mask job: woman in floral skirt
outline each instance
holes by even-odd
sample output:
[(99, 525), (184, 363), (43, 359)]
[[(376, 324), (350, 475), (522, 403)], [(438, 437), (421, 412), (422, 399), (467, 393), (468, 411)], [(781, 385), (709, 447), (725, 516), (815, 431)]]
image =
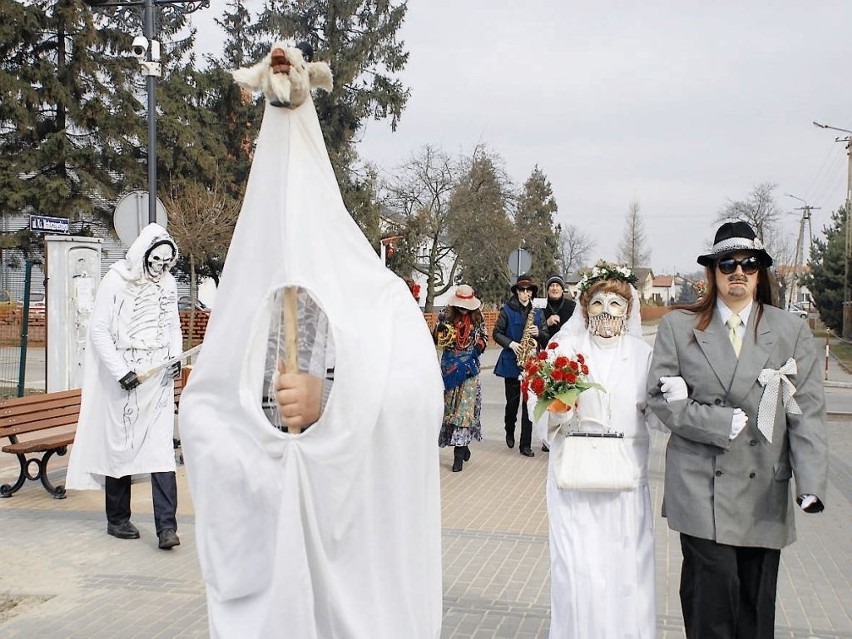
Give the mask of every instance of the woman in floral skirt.
[(436, 342), (443, 351), (441, 357), (441, 370), (444, 382), (444, 413), (439, 439), (439, 447), (454, 446), (454, 460), (452, 471), (457, 473), (463, 469), (463, 463), (470, 459), (469, 442), (482, 440), (480, 419), (482, 396), (479, 378), (480, 366), (480, 354), (486, 349), (487, 335), (484, 319), (480, 310), (481, 302), (475, 297), (473, 289), (467, 285), (459, 285), (448, 302), (445, 311), (436, 326), (433, 335)]

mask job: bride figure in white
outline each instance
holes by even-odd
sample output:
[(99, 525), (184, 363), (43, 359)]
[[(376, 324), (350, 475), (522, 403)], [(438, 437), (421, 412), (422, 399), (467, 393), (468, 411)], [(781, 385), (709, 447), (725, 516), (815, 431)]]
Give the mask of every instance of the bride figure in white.
[[(628, 270), (601, 262), (581, 281), (579, 302), (582, 312), (576, 313), (550, 341), (559, 343), (555, 352), (572, 357), (581, 352), (589, 369), (588, 380), (600, 384), (606, 392), (591, 388), (581, 393), (574, 409), (558, 421), (547, 411), (536, 424), (539, 436), (551, 447), (546, 491), (551, 559), (551, 614), (550, 639), (652, 639), (656, 634), (653, 517), (647, 479), (649, 448), (649, 428), (643, 410), (652, 348), (642, 339), (638, 295), (632, 284), (636, 277)], [(564, 436), (567, 429), (599, 429), (598, 423), (622, 433), (635, 479), (632, 489), (618, 492), (585, 492), (560, 490), (557, 484), (557, 469), (566, 445), (577, 439)]]

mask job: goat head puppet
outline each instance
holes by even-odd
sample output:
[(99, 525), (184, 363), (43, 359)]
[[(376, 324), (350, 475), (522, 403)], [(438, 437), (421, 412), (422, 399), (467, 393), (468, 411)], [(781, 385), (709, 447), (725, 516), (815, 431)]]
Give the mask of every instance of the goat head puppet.
[(324, 62), (312, 62), (313, 50), (309, 43), (303, 42), (295, 46), (290, 46), (283, 42), (276, 42), (265, 57), (255, 65), (238, 69), (232, 72), (234, 80), (241, 86), (252, 91), (262, 91), (273, 106), (296, 108), (306, 101), (312, 88), (321, 88), (330, 93), (333, 86), (332, 75), (329, 65)]

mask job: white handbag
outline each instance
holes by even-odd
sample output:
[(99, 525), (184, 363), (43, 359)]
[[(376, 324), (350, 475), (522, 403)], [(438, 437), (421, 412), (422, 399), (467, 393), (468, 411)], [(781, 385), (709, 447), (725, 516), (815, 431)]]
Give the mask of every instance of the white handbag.
[(583, 423), (591, 420), (604, 428), (600, 430), (564, 430), (565, 440), (560, 448), (561, 457), (558, 461), (556, 469), (557, 486), (560, 490), (583, 492), (618, 492), (634, 490), (636, 483), (636, 475), (633, 462), (628, 455), (624, 434), (607, 429), (600, 421), (583, 419)]

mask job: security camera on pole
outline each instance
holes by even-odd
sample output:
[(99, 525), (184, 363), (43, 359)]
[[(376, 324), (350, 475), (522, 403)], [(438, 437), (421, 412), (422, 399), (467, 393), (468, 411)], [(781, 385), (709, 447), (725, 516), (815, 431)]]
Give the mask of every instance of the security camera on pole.
[(161, 76), (161, 47), (157, 37), (157, 31), (155, 17), (155, 6), (195, 5), (183, 12), (188, 13), (201, 8), (209, 7), (209, 0), (148, 0), (120, 2), (112, 2), (100, 0), (84, 0), (91, 8), (112, 7), (128, 7), (135, 6), (143, 8), (143, 34), (134, 38), (130, 50), (130, 55), (138, 60), (142, 70), (142, 74), (146, 76), (147, 94), (148, 149), (148, 222), (152, 223), (157, 221), (157, 173), (156, 160), (157, 156), (156, 141), (156, 79)]

